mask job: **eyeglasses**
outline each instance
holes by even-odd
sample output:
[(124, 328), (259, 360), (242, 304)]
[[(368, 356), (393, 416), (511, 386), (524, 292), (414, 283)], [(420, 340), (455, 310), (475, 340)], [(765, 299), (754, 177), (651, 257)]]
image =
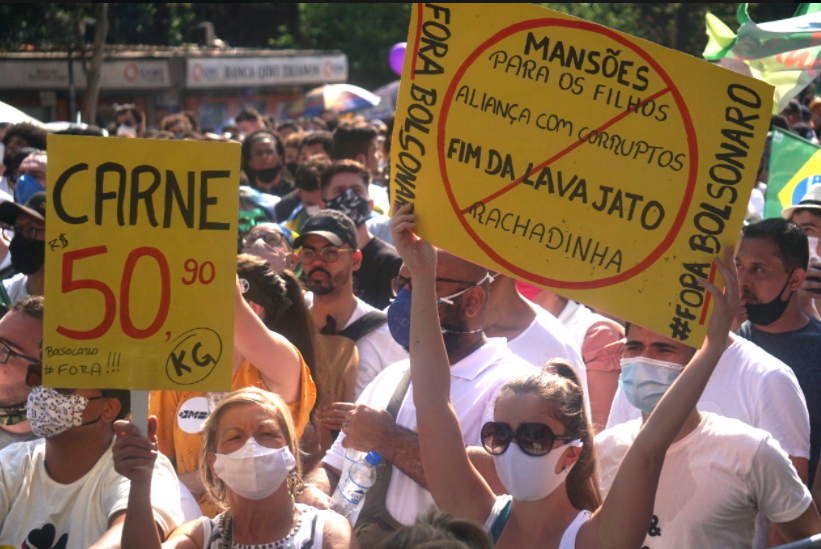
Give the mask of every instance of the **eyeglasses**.
[(12, 357), (16, 357), (21, 358), (31, 363), (37, 364), (41, 364), (39, 359), (32, 358), (14, 351), (4, 341), (0, 340), (0, 364), (7, 364), (9, 359)]
[(26, 240), (31, 241), (39, 241), (38, 235), (45, 234), (45, 229), (41, 229), (33, 227), (21, 227), (2, 227), (2, 233), (5, 240), (9, 241), (17, 234)]
[(549, 426), (539, 423), (523, 423), (514, 432), (508, 424), (499, 422), (487, 422), (481, 430), (481, 438), (484, 449), (493, 456), (503, 455), (508, 449), (511, 443), (515, 440), (520, 449), (527, 455), (538, 457), (547, 455), (553, 448), (554, 441), (573, 441), (579, 437), (568, 435), (555, 435)]
[(325, 247), (318, 252), (318, 253), (309, 248), (303, 248), (298, 254), (300, 262), (305, 266), (310, 265), (314, 262), (318, 255), (324, 263), (329, 264), (335, 263), (338, 260), (341, 253), (353, 252), (356, 250), (348, 249), (343, 249), (336, 247)]
[[(391, 279), (391, 289), (395, 298), (401, 290), (406, 288), (410, 291), (412, 291), (412, 282), (411, 278), (400, 276)], [(456, 280), (444, 278), (436, 278), (435, 281), (474, 286), (476, 284), (472, 282)]]
[(261, 239), (269, 246), (275, 248), (280, 246), (284, 241), (287, 242), (290, 250), (290, 243), (282, 232), (272, 231), (271, 232), (261, 233), (246, 236), (243, 240), (243, 245), (246, 247), (250, 247), (257, 241)]

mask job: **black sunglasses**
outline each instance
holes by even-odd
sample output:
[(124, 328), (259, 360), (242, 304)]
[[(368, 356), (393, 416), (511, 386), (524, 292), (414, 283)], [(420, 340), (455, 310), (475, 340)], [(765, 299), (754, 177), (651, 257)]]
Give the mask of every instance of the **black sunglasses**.
[(508, 424), (499, 422), (487, 422), (481, 430), (481, 438), (484, 449), (490, 454), (496, 456), (504, 454), (514, 440), (525, 454), (536, 457), (544, 456), (550, 453), (556, 441), (573, 441), (579, 437), (568, 435), (555, 435), (549, 426), (541, 423), (523, 423), (514, 431)]

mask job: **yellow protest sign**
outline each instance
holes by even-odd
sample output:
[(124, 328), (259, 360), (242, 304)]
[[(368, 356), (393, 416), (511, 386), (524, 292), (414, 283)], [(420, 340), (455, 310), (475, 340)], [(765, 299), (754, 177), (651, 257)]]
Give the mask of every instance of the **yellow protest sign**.
[(435, 245), (487, 267), (543, 287), (697, 347), (706, 333), (709, 299), (696, 277), (717, 278), (711, 263), (719, 248), (736, 242), (756, 174), (770, 120), (772, 88), (766, 84), (714, 66), (706, 62), (588, 22), (527, 4), (425, 4), (414, 4), (392, 146), (392, 190), (395, 201), (415, 203), (419, 233)]
[(46, 230), (45, 333), (43, 348), (44, 385), (57, 387), (156, 390), (230, 391), (233, 332), (240, 153), (239, 144), (131, 139), (111, 139), (50, 135), (49, 142)]

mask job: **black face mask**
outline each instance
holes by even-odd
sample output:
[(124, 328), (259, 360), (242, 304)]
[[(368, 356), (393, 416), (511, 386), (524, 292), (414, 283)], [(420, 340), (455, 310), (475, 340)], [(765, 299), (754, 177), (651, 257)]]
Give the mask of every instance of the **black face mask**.
[(347, 189), (344, 193), (326, 202), (327, 209), (334, 210), (342, 213), (351, 219), (356, 227), (363, 225), (369, 219), (371, 212), (370, 202), (362, 198), (351, 189)]
[(271, 168), (260, 170), (254, 171), (254, 177), (258, 180), (263, 183), (268, 184), (274, 181), (281, 172), (282, 166), (278, 164), (278, 166)]
[(16, 273), (21, 273), (25, 275), (30, 275), (36, 272), (44, 265), (45, 257), (45, 241), (34, 241), (28, 240), (19, 235), (15, 235), (12, 239), (9, 246), (9, 251), (11, 255), (11, 263)]
[(762, 304), (746, 304), (749, 321), (754, 325), (761, 326), (770, 326), (781, 318), (786, 310), (792, 297), (795, 292), (790, 292), (789, 296), (786, 300), (782, 300), (781, 296), (789, 284), (794, 271), (792, 270), (783, 288), (774, 299), (768, 303)]
[(296, 175), (297, 170), (299, 166), (299, 162), (288, 162), (290, 163), (286, 163), (286, 168), (291, 175)]

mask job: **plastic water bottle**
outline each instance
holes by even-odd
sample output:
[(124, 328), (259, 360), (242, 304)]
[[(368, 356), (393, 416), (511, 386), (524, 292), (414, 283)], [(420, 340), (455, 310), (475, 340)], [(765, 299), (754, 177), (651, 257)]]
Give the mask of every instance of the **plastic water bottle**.
[[(368, 454), (367, 452), (361, 452), (351, 448), (346, 450), (344, 463), (340, 475), (340, 479), (348, 479), (350, 468), (354, 465), (365, 460)], [(361, 510), (361, 506), (350, 513), (347, 518), (351, 526), (355, 526), (358, 517)]]
[(377, 479), (377, 468), (381, 461), (381, 456), (375, 452), (370, 452), (363, 461), (356, 462), (351, 465), (347, 474), (342, 477), (332, 499), (331, 506), (336, 513), (345, 516), (349, 515), (360, 507), (368, 491), (375, 483)]

